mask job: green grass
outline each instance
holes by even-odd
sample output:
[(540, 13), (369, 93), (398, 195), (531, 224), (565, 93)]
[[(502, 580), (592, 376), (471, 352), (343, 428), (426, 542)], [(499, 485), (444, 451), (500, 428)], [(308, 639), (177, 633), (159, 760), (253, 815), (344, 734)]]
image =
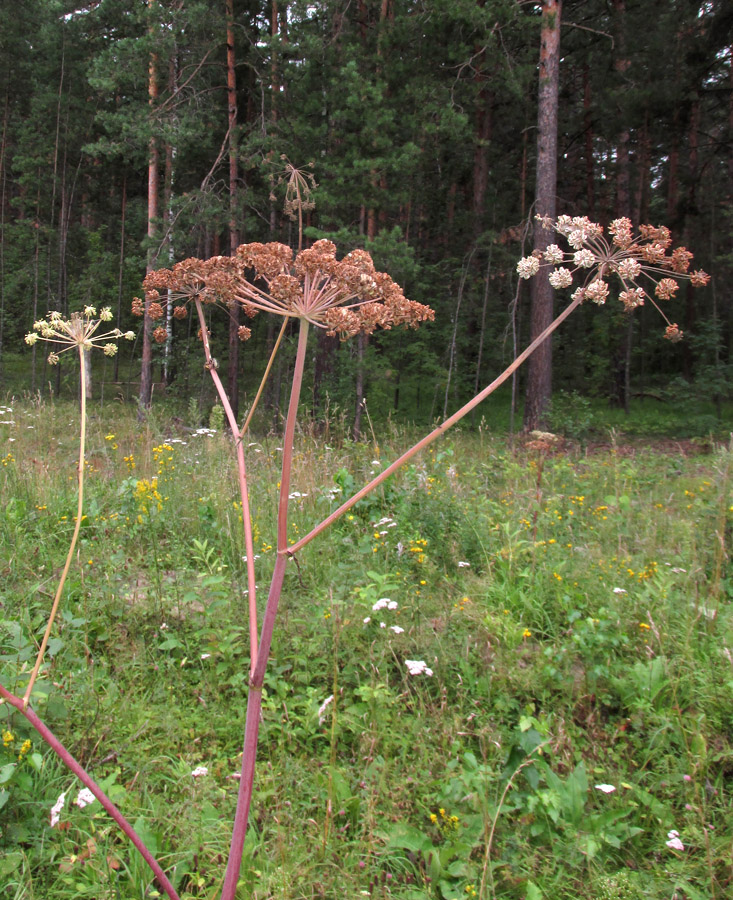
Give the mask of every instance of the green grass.
[[(733, 764), (733, 634), (730, 604), (731, 453), (719, 441), (675, 442), (655, 414), (652, 443), (615, 437), (544, 457), (482, 430), (445, 439), (303, 551), (289, 570), (267, 678), (253, 814), (240, 891), (241, 898), (399, 897), (404, 898), (724, 898), (730, 894), (733, 823), (728, 785)], [(226, 438), (184, 431), (159, 410), (142, 429), (126, 406), (108, 404), (90, 420), (86, 512), (80, 545), (33, 704), (139, 827), (186, 898), (213, 898), (222, 876), (237, 788), (248, 668), (245, 577), (235, 473)], [(22, 692), (73, 528), (77, 414), (70, 404), (13, 403), (12, 425), (0, 425), (0, 678)], [(0, 880), (15, 898), (151, 897), (148, 871), (95, 803), (81, 810), (72, 804), (79, 786), (9, 708), (0, 706), (1, 728), (12, 736), (0, 750)], [(394, 427), (379, 447), (300, 435), (296, 446), (292, 540), (307, 530), (405, 446), (406, 436)], [(271, 570), (281, 444), (276, 436), (255, 435), (247, 451), (261, 592)], [(64, 828), (49, 828), (49, 809), (65, 789)], [(404, 660), (424, 660), (434, 675), (409, 675)], [(665, 846), (672, 829), (679, 832), (685, 851)], [(372, 609), (382, 597), (398, 602), (397, 609)], [(194, 779), (190, 772), (203, 764), (209, 775)]]

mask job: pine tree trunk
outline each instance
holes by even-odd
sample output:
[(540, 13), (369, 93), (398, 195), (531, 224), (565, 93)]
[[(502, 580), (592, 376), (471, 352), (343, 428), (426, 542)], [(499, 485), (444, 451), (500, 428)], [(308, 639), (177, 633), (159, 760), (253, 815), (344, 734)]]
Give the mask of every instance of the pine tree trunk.
[(595, 214), (595, 188), (594, 155), (593, 140), (594, 136), (592, 115), (590, 69), (587, 63), (583, 66), (583, 116), (585, 136), (585, 163), (586, 185), (586, 201), (589, 217), (594, 220)]
[[(123, 176), (121, 192), (120, 231), (120, 246), (118, 276), (118, 288), (116, 322), (116, 328), (121, 329), (122, 313), (122, 302), (124, 286), (124, 272), (126, 225), (127, 189), (127, 173), (124, 171)], [(119, 382), (119, 372), (120, 356), (119, 352), (114, 357), (114, 368), (113, 379), (115, 383)]]
[[(623, 408), (627, 416), (630, 411), (631, 370), (634, 324), (634, 317), (627, 315), (625, 325), (623, 340), (614, 339), (615, 349), (613, 353), (614, 380), (612, 402)], [(616, 217), (631, 218), (631, 183), (629, 145), (630, 141), (630, 130), (624, 126), (617, 135), (616, 152)], [(613, 0), (614, 20), (614, 53), (613, 66), (619, 82), (616, 89), (618, 98), (617, 109), (618, 121), (625, 122), (625, 117), (621, 102), (623, 80), (630, 63), (626, 50), (626, 0)]]
[(6, 88), (3, 117), (2, 136), (0, 147), (0, 377), (2, 372), (5, 323), (5, 228), (6, 206), (6, 188), (7, 184), (6, 167), (7, 134), (9, 105), (9, 90)]
[[(159, 184), (159, 154), (158, 143), (155, 135), (151, 134), (148, 147), (148, 196), (147, 217), (148, 255), (146, 271), (150, 272), (155, 268), (157, 255), (153, 242), (157, 236), (157, 226), (159, 214), (158, 198)], [(143, 339), (139, 402), (141, 411), (150, 407), (152, 396), (152, 346), (151, 323), (149, 315), (149, 302), (146, 298), (143, 320)], [(150, 110), (151, 124), (159, 93), (157, 70), (157, 54), (151, 53), (149, 63), (148, 94)], [(151, 10), (155, 0), (148, 0), (148, 5)], [(151, 22), (150, 31), (154, 33), (154, 26)]]
[[(226, 0), (225, 6), (226, 24), (227, 70), (227, 98), (229, 145), (229, 236), (230, 254), (234, 256), (240, 241), (237, 219), (238, 165), (236, 136), (237, 114), (234, 19), (233, 0)], [(239, 352), (240, 344), (238, 331), (240, 323), (240, 306), (235, 303), (230, 310), (228, 345), (227, 391), (234, 415), (238, 418), (239, 406), (238, 374), (239, 366)]]
[[(556, 218), (557, 143), (560, 45), (560, 28), (562, 0), (543, 0), (539, 76), (537, 169), (535, 199), (535, 208), (538, 215)], [(524, 430), (529, 431), (540, 428), (547, 414), (551, 393), (552, 369), (552, 346), (549, 338), (541, 344), (529, 359), (524, 419)], [(530, 337), (533, 341), (553, 320), (553, 291), (545, 272), (532, 279), (530, 322)], [(534, 231), (534, 251), (543, 252), (552, 241), (551, 232), (536, 221)]]

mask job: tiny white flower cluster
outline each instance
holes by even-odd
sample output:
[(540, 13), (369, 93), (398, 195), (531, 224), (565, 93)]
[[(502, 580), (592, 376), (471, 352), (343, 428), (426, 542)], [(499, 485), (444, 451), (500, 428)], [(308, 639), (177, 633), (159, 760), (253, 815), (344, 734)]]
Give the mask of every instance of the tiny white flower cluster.
[(375, 602), (372, 607), (372, 611), (377, 611), (385, 608), (391, 610), (397, 609), (398, 605), (397, 601), (392, 600), (389, 598), (381, 598)]
[[(60, 794), (50, 811), (50, 826), (55, 827), (59, 823), (61, 813), (65, 805), (67, 791)], [(83, 787), (77, 794), (74, 804), (81, 809), (82, 809), (94, 802), (96, 798), (89, 788)]]
[(684, 851), (685, 847), (679, 836), (679, 832), (675, 830), (670, 830), (668, 833), (668, 839), (665, 843), (668, 848), (679, 851)]
[[(372, 605), (372, 610), (377, 611), (385, 609), (388, 610), (393, 610), (397, 609), (399, 604), (395, 601), (385, 597), (378, 600)], [(398, 625), (392, 625), (388, 628), (395, 634), (400, 634), (404, 632), (404, 628)], [(368, 616), (363, 619), (363, 624), (368, 625), (373, 620)], [(379, 621), (379, 627), (385, 629), (387, 626), (384, 621)]]
[(319, 721), (319, 725), (323, 725), (325, 721), (326, 716), (326, 712), (329, 706), (334, 700), (334, 695), (332, 694), (327, 697), (321, 705), (318, 710)]
[(209, 772), (208, 768), (205, 766), (199, 766), (191, 771), (191, 776), (195, 779), (202, 777), (207, 776)]
[(433, 670), (429, 668), (424, 660), (409, 660), (407, 659), (404, 661), (409, 673), (412, 676), (423, 674), (429, 676), (433, 676)]

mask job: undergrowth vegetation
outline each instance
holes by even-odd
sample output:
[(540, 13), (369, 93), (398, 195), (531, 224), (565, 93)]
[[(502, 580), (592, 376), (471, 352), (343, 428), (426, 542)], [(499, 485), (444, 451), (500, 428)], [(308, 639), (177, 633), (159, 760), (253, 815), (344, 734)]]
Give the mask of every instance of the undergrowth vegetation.
[[(237, 897), (289, 899), (350, 897), (457, 898), (725, 898), (732, 891), (733, 645), (729, 559), (733, 455), (723, 442), (630, 446), (613, 438), (592, 451), (546, 443), (513, 446), (480, 430), (437, 443), (301, 551), (285, 576), (281, 617), (267, 672), (253, 814)], [(236, 797), (249, 669), (246, 575), (236, 472), (220, 415), (207, 427), (153, 413), (141, 428), (127, 407), (108, 407), (88, 422), (85, 517), (59, 616), (34, 695), (34, 706), (131, 821), (165, 867), (183, 898), (215, 897), (226, 855)], [(155, 897), (149, 872), (97, 802), (85, 802), (81, 786), (7, 703), (0, 708), (0, 882), (16, 900)], [(76, 513), (77, 414), (74, 405), (12, 402), (3, 408), (0, 427), (0, 680), (19, 695), (41, 639)], [(379, 446), (298, 434), (292, 485), (291, 544), (399, 455), (411, 442), (395, 428)], [(252, 522), (263, 587), (275, 558), (275, 523), (282, 444), (277, 436), (247, 435)]]

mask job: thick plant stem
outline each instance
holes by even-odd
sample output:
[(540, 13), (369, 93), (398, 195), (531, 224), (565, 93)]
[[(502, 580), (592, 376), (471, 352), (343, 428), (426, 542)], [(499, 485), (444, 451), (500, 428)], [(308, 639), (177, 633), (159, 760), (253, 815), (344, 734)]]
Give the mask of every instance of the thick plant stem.
[(287, 515), (293, 452), (293, 443), (306, 354), (309, 324), (301, 318), (297, 351), (284, 437), (278, 518), (277, 556), (265, 610), (255, 668), (251, 676), (248, 697), (242, 765), (236, 812), (226, 872), (220, 900), (234, 900), (242, 861), (242, 856), (253, 789), (258, 735), (262, 700), (262, 690), (286, 568), (289, 557), (287, 550)]
[(220, 900), (234, 900), (239, 876), (253, 790), (258, 738), (262, 701), (262, 689), (278, 605), (283, 583), (288, 556), (277, 556), (264, 617), (255, 670), (251, 678), (248, 696), (242, 763), (237, 803), (227, 866)]
[(217, 371), (217, 364), (211, 354), (205, 318), (199, 297), (195, 300), (203, 341), (207, 368), (210, 373), (224, 410), (235, 442), (239, 486), (245, 542), (248, 595), (250, 652), (250, 674), (253, 672), (257, 655), (258, 635), (255, 570), (254, 565), (254, 550), (245, 461), (242, 439), (232, 407)]
[(73, 774), (91, 791), (118, 826), (129, 838), (153, 872), (158, 883), (171, 900), (180, 900), (178, 893), (144, 843), (124, 816), (86, 771), (25, 702), (8, 691), (0, 684), (0, 698), (18, 710)]
[(557, 317), (512, 363), (508, 368), (470, 401), (449, 417), (440, 425), (401, 456), (307, 534), (291, 546), (288, 551), (292, 555), (296, 553), (339, 518), (415, 455), (428, 446), (477, 406), (510, 377), (514, 372), (534, 351), (577, 307), (583, 301), (578, 297), (569, 304)]
[(79, 535), (82, 519), (84, 478), (85, 439), (86, 433), (86, 371), (84, 355), (87, 351), (79, 344), (78, 349), (80, 361), (80, 388), (81, 394), (79, 456), (77, 471), (78, 487), (77, 512), (74, 531), (64, 567), (62, 572), (49, 616), (45, 631), (28, 684), (23, 697), (23, 704), (26, 709), (43, 660), (54, 622)]

